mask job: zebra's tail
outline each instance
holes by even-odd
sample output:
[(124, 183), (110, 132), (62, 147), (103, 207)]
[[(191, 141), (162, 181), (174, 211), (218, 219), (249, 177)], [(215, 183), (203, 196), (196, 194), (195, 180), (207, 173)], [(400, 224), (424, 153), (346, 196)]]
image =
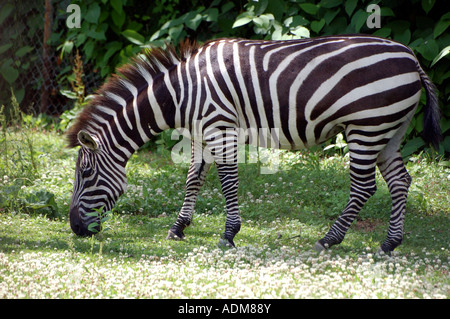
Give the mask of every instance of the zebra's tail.
[(431, 144), (437, 150), (439, 150), (439, 143), (442, 139), (440, 124), (440, 111), (436, 92), (436, 88), (427, 75), (423, 70), (417, 62), (418, 71), (420, 75), (422, 85), (424, 86), (426, 94), (426, 104), (424, 108), (424, 124), (422, 136), (425, 142)]

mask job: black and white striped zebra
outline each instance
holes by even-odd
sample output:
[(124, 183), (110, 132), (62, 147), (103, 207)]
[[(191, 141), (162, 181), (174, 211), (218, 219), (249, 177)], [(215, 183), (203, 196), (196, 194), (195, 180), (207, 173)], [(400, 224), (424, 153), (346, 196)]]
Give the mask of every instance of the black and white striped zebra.
[[(376, 191), (375, 172), (377, 166), (387, 183), (392, 199), (392, 210), (387, 239), (381, 246), (382, 251), (390, 252), (402, 242), (406, 199), (411, 179), (406, 170), (399, 152), (401, 142), (418, 104), (423, 86), (427, 96), (424, 121), (424, 139), (437, 147), (440, 137), (438, 105), (434, 87), (409, 48), (397, 42), (372, 36), (350, 35), (286, 41), (263, 41), (236, 39), (222, 39), (211, 41), (200, 47), (187, 42), (180, 46), (180, 54), (172, 47), (150, 50), (119, 70), (99, 91), (96, 97), (68, 132), (70, 147), (81, 146), (76, 167), (74, 191), (70, 209), (70, 220), (73, 231), (81, 236), (90, 234), (87, 227), (94, 219), (85, 214), (102, 206), (109, 211), (126, 188), (125, 166), (132, 153), (155, 135), (169, 128), (183, 128), (192, 133), (199, 126), (203, 136), (192, 140), (192, 149), (209, 148), (216, 164), (226, 202), (227, 215), (223, 243), (234, 246), (233, 239), (241, 227), (238, 205), (237, 129), (276, 129), (279, 148), (296, 150), (321, 143), (340, 132), (345, 131), (350, 155), (350, 197), (346, 207), (324, 238), (317, 242), (315, 248), (321, 250), (341, 242), (354, 219), (366, 201)], [(194, 150), (186, 182), (186, 195), (179, 216), (169, 231), (168, 238), (184, 238), (183, 230), (191, 223), (196, 198), (211, 164)], [(252, 137), (249, 142), (258, 144), (258, 137)]]

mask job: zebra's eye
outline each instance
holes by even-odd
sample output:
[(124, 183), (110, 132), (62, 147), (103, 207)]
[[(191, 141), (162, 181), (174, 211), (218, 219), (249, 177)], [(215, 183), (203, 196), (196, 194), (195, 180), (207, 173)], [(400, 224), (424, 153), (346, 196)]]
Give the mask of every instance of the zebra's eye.
[(85, 178), (86, 178), (92, 175), (94, 171), (93, 170), (92, 168), (87, 168), (83, 170), (81, 174), (82, 177)]

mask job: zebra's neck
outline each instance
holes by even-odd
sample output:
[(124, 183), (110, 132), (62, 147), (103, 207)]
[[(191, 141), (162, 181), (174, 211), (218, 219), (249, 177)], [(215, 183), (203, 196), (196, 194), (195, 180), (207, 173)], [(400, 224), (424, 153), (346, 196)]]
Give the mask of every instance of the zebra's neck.
[(145, 79), (146, 83), (134, 83), (125, 79), (120, 79), (120, 83), (123, 87), (118, 91), (113, 89), (104, 92), (103, 94), (106, 99), (106, 103), (98, 104), (96, 108), (97, 112), (94, 116), (97, 122), (101, 122), (105, 125), (99, 126), (94, 125), (101, 143), (110, 149), (121, 151), (126, 159), (153, 137), (163, 131), (174, 126), (174, 117), (176, 106), (173, 102), (171, 96), (167, 94), (164, 78), (169, 77), (169, 73), (154, 77), (142, 70), (142, 74)]
[(132, 154), (154, 136), (167, 129), (180, 126), (180, 106), (182, 99), (180, 95), (180, 86), (177, 74), (179, 64), (184, 63), (182, 58), (178, 58), (172, 50), (156, 50), (135, 59), (129, 64), (118, 70), (119, 76), (115, 75), (100, 89), (92, 102), (81, 114), (76, 124), (68, 132), (69, 141), (72, 146), (77, 146), (76, 134), (82, 129), (95, 136), (98, 142), (107, 151), (111, 153), (121, 162), (126, 162)]

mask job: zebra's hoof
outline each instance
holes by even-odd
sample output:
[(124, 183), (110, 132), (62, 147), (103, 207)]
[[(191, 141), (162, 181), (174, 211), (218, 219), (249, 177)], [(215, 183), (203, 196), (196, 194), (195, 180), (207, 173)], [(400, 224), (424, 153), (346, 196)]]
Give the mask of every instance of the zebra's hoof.
[(184, 238), (184, 236), (181, 236), (181, 237), (176, 234), (170, 230), (169, 229), (166, 239), (173, 240), (183, 240)]
[(218, 248), (224, 249), (235, 248), (235, 247), (234, 243), (229, 241), (229, 240), (222, 238), (219, 239)]
[(321, 241), (317, 241), (314, 246), (315, 247), (313, 247), (315, 251), (320, 252), (326, 250), (328, 248), (328, 244), (323, 245), (319, 242)]
[(377, 252), (377, 255), (380, 256), (386, 256), (391, 257), (395, 255), (394, 252), (395, 251), (388, 251), (390, 250), (386, 251), (382, 249), (384, 248), (380, 247)]

